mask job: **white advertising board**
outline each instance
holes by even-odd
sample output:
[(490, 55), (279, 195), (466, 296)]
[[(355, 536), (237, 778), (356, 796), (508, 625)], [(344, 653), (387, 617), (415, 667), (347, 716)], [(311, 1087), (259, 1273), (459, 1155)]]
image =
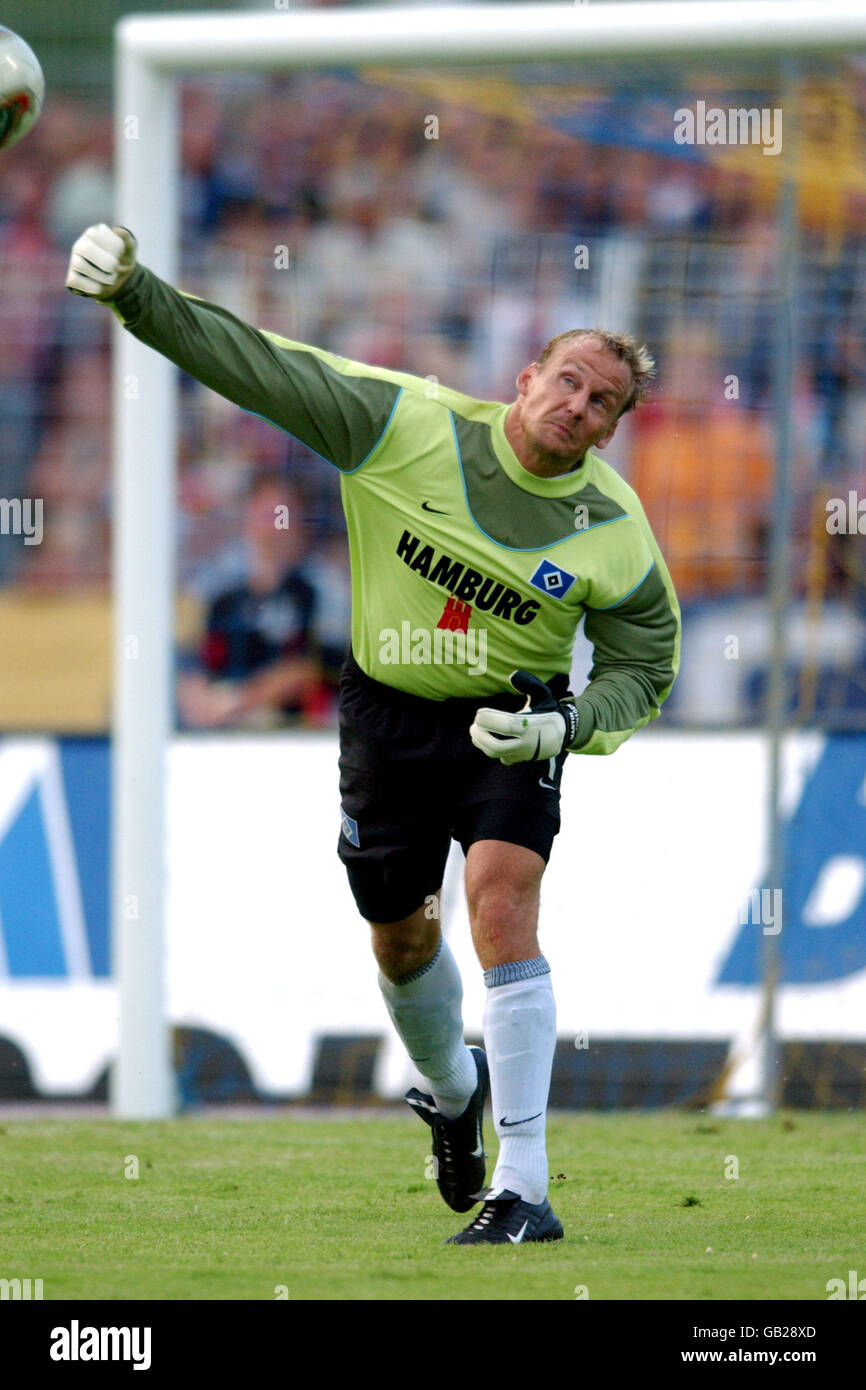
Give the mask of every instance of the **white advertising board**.
[[(805, 887), (787, 886), (777, 905), (774, 893), (753, 893), (763, 882), (766, 833), (766, 747), (760, 735), (696, 736), (654, 732), (630, 741), (611, 758), (571, 758), (563, 778), (562, 825), (543, 884), (540, 943), (553, 971), (560, 1037), (730, 1040), (746, 1032), (756, 1020), (759, 991), (753, 966), (736, 965), (736, 942), (774, 932), (788, 961), (777, 1014), (782, 1037), (852, 1039), (866, 1036), (866, 960), (858, 948), (866, 902), (866, 746), (851, 737), (838, 750), (818, 734), (792, 738), (787, 746), (785, 796), (790, 813), (789, 856), (798, 867), (821, 840)], [(262, 1093), (305, 1094), (317, 1039), (326, 1034), (390, 1035), (365, 925), (358, 916), (336, 848), (340, 825), (336, 741), (332, 735), (179, 738), (171, 750), (169, 790), (169, 1001), (172, 1022), (210, 1030), (233, 1042)], [(55, 978), (30, 978), (10, 968), (11, 950), (0, 958), (0, 1034), (21, 1046), (40, 1091), (73, 1094), (91, 1086), (116, 1046), (116, 1005), (110, 980), (87, 976), (86, 964)], [(480, 1035), (485, 987), (471, 945), (461, 881), (462, 855), (454, 846), (446, 882), (444, 928), (464, 975), (466, 1032)], [(394, 1042), (381, 1050), (376, 1085), (383, 1095), (397, 1094), (409, 1081), (408, 1065)], [(28, 767), (51, 771), (50, 751), (40, 762), (31, 740)], [(57, 871), (59, 897), (70, 873), (68, 853)]]

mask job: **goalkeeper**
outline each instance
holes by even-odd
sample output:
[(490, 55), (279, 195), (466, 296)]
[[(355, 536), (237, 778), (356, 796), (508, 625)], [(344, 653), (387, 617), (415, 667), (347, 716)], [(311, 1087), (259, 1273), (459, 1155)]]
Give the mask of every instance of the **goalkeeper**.
[[(666, 567), (635, 492), (593, 451), (611, 441), (620, 418), (643, 398), (653, 371), (652, 358), (630, 337), (593, 329), (560, 334), (518, 376), (511, 404), (480, 401), (407, 374), (368, 366), (250, 327), (222, 308), (178, 292), (138, 263), (131, 233), (104, 225), (89, 228), (74, 246), (66, 286), (109, 304), (127, 330), (215, 391), (294, 436), (339, 470), (351, 555), (353, 596), (352, 649), (341, 678), (340, 747), (341, 828), (338, 847), (360, 914), (369, 921), (385, 1006), (426, 1086), (406, 1098), (431, 1129), (439, 1191), (453, 1211), (482, 1207), (452, 1242), (505, 1244), (560, 1239), (563, 1230), (547, 1199), (546, 1112), (556, 1032), (551, 974), (537, 935), (540, 884), (559, 824), (560, 781), (567, 754), (605, 755), (658, 715), (679, 663), (679, 609)], [(461, 979), (438, 922), (439, 897), (451, 839), (462, 844), (471, 928), (486, 987), (483, 1051), (463, 1042)], [(595, 654), (588, 685), (576, 698), (567, 691), (574, 637), (581, 618)], [(489, 1085), (500, 1151), (487, 1188), (481, 1116)]]

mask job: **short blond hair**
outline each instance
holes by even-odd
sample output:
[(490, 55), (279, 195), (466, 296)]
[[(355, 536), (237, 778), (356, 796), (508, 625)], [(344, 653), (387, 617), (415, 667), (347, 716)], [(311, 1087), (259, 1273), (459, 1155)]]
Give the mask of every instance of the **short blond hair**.
[(639, 343), (633, 335), (626, 333), (616, 333), (600, 328), (568, 330), (553, 337), (545, 346), (537, 359), (537, 366), (541, 369), (560, 345), (568, 341), (583, 339), (593, 339), (598, 341), (604, 350), (608, 351), (627, 364), (632, 374), (632, 391), (619, 413), (621, 415), (643, 403), (648, 397), (650, 383), (656, 374), (655, 361), (645, 345)]

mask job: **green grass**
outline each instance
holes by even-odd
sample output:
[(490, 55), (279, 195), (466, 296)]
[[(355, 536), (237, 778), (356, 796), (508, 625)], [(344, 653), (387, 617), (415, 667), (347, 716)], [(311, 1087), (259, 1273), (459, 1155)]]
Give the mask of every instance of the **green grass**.
[[(862, 1208), (866, 1163), (862, 1118), (855, 1114), (802, 1114), (755, 1121), (713, 1119), (698, 1113), (555, 1115), (548, 1126), (552, 1202), (565, 1227), (566, 1239), (554, 1245), (466, 1248), (441, 1244), (468, 1220), (448, 1211), (424, 1173), (425, 1135), (413, 1117), (385, 1112), (353, 1117), (256, 1119), (191, 1117), (165, 1123), (123, 1123), (106, 1120), (19, 1120), (0, 1123), (0, 1277), (42, 1278), (46, 1299), (272, 1299), (281, 1284), (293, 1300), (422, 1299), (573, 1300), (577, 1286), (587, 1286), (590, 1300), (826, 1300), (826, 1281), (863, 1266)], [(739, 1178), (725, 1178), (726, 1160), (738, 1159)], [(139, 1177), (125, 1177), (130, 1155), (138, 1159)]]

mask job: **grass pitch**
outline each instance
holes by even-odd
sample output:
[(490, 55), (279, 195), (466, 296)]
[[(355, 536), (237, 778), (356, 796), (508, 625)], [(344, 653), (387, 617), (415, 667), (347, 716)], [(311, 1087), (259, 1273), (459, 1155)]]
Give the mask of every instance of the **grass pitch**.
[(827, 1300), (826, 1281), (863, 1265), (861, 1193), (866, 1189), (863, 1119), (855, 1114), (798, 1114), (748, 1122), (681, 1113), (554, 1115), (548, 1128), (552, 1203), (565, 1228), (565, 1240), (551, 1245), (467, 1248), (442, 1243), (470, 1219), (448, 1211), (425, 1172), (426, 1134), (413, 1116), (383, 1111), (321, 1118), (287, 1114), (265, 1119), (190, 1117), (164, 1123), (29, 1119), (0, 1122), (0, 1277), (42, 1278), (45, 1299), (200, 1300), (347, 1300), (574, 1300), (584, 1288), (590, 1300)]

